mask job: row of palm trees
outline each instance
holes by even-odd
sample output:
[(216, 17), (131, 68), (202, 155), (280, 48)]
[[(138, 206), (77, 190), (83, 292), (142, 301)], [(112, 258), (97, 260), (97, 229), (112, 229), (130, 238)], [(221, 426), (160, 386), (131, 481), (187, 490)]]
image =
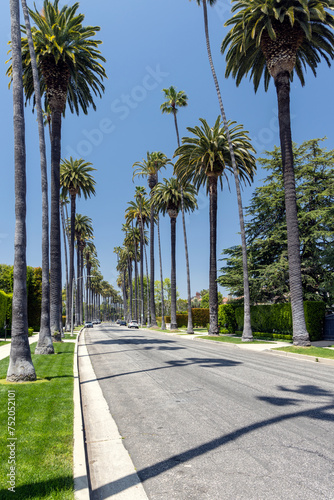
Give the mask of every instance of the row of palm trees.
[[(57, 332), (60, 327), (61, 272), (59, 198), (60, 192), (61, 131), (62, 118), (67, 104), (71, 112), (87, 112), (90, 105), (95, 109), (94, 98), (102, 95), (104, 91), (103, 81), (106, 75), (103, 65), (105, 60), (98, 49), (101, 42), (93, 38), (100, 27), (83, 26), (84, 15), (77, 14), (79, 3), (59, 9), (59, 0), (44, 0), (42, 12), (27, 10), (26, 0), (21, 0), (25, 18), (25, 36), (21, 39), (19, 0), (10, 0), (12, 58), (8, 73), (12, 81), (14, 108), (15, 178), (15, 200), (16, 206), (12, 351), (8, 375), (9, 380), (33, 379), (35, 375), (31, 360), (27, 337), (26, 292), (25, 282), (26, 270), (26, 229), (25, 220), (26, 206), (25, 193), (26, 189), (23, 88), (28, 101), (32, 98), (38, 114), (40, 142), (43, 200), (43, 323), (44, 340), (43, 352), (52, 352), (52, 344), (48, 331)], [(233, 0), (233, 17), (225, 23), (231, 29), (223, 40), (221, 49), (226, 55), (226, 76), (233, 75), (238, 86), (244, 76), (250, 75), (256, 91), (263, 76), (266, 91), (272, 76), (277, 92), (279, 122), (284, 178), (288, 235), (289, 274), (293, 322), (294, 344), (305, 345), (309, 343), (303, 308), (300, 263), (300, 254), (290, 120), (290, 82), (295, 72), (304, 86), (304, 71), (308, 65), (314, 74), (322, 58), (329, 64), (334, 57), (334, 19), (331, 11), (334, 5), (332, 0)], [(198, 5), (202, 5), (207, 49), (229, 151), (229, 164), (233, 170), (237, 191), (243, 255), (245, 309), (244, 340), (251, 339), (246, 246), (239, 181), (237, 158), (224, 110), (218, 81), (213, 63), (209, 38), (207, 4), (213, 7), (217, 0), (196, 0)], [(44, 94), (44, 109), (50, 109), (51, 127), (51, 213), (50, 264), (51, 286), (48, 285), (48, 254), (47, 248), (48, 226), (46, 201), (47, 185), (45, 177), (45, 146), (41, 124), (42, 110), (40, 99)], [(216, 180), (222, 176), (217, 174), (215, 161), (221, 162), (220, 153), (210, 150), (206, 183), (210, 196), (210, 213), (214, 214), (216, 203)], [(180, 168), (182, 183), (191, 176), (182, 165), (182, 151), (176, 168)], [(205, 134), (206, 126), (203, 122), (196, 132)], [(215, 235), (212, 224), (210, 240), (214, 246)], [(35, 24), (34, 28), (30, 28), (29, 13)], [(210, 306), (210, 315), (215, 316), (215, 309)], [(251, 172), (247, 172), (247, 179), (251, 179)], [(215, 254), (211, 248), (210, 259)], [(151, 302), (151, 316), (154, 308)], [(220, 128), (215, 125), (211, 130)], [(152, 178), (156, 176), (154, 168)]]
[[(263, 75), (266, 91), (271, 77), (274, 79), (278, 102), (280, 136), (287, 220), (290, 293), (293, 319), (293, 339), (295, 345), (310, 345), (304, 314), (300, 258), (300, 251), (290, 119), (290, 80), (295, 72), (304, 86), (304, 70), (308, 65), (316, 76), (317, 65), (323, 57), (329, 65), (334, 56), (334, 17), (330, 12), (334, 6), (333, 0), (288, 0), (284, 2), (277, 0), (235, 0), (231, 11), (236, 13), (225, 25), (233, 27), (222, 42), (221, 53), (227, 52), (226, 76), (232, 75), (238, 83), (250, 73), (256, 91)], [(223, 122), (224, 135), (218, 119), (212, 128), (201, 118), (202, 127), (187, 128), (196, 137), (183, 139), (180, 147), (177, 120), (176, 92), (174, 88), (166, 89), (167, 105), (162, 105), (162, 111), (173, 113), (178, 143), (175, 156), (180, 156), (173, 169), (183, 187), (185, 182), (192, 182), (197, 188), (205, 184), (210, 198), (210, 332), (215, 334), (219, 327), (215, 325), (217, 288), (216, 281), (216, 231), (215, 214), (217, 210), (217, 184), (227, 166), (233, 171), (236, 186), (242, 247), (244, 284), (244, 320), (243, 341), (252, 340), (247, 260), (247, 252), (240, 186), (240, 181), (248, 182), (252, 181), (255, 168), (253, 150), (246, 133), (241, 126), (227, 121), (217, 76), (213, 62), (209, 37), (207, 3), (213, 7), (217, 0), (196, 0), (203, 8), (205, 35), (208, 56)], [(229, 153), (226, 159), (222, 150), (217, 145), (223, 137)], [(186, 105), (186, 97), (184, 93), (180, 96), (180, 106)], [(237, 138), (237, 143), (233, 143), (233, 133)], [(153, 274), (151, 270), (151, 283)]]

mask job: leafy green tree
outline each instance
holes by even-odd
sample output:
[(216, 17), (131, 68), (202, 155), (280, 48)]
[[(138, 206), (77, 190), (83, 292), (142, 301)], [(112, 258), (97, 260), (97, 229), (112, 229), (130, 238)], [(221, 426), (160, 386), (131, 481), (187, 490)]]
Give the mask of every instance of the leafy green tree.
[(256, 92), (263, 75), (265, 90), (268, 89), (270, 77), (274, 79), (277, 95), (279, 127), (283, 169), (288, 242), (289, 277), (293, 324), (293, 340), (295, 345), (310, 345), (309, 336), (306, 327), (303, 303), (303, 297), (296, 193), (293, 158), (290, 116), (290, 80), (295, 72), (304, 86), (304, 70), (308, 65), (315, 75), (318, 64), (323, 57), (330, 66), (330, 59), (334, 59), (334, 16), (329, 12), (334, 6), (333, 0), (287, 0), (283, 3), (278, 0), (234, 0), (232, 11), (236, 14), (225, 24), (232, 27), (222, 43), (221, 52), (227, 51), (226, 76), (232, 74), (238, 84), (249, 72)]
[(15, 208), (15, 240), (14, 263), (14, 283), (12, 307), (12, 330), (10, 358), (7, 374), (7, 381), (18, 382), (28, 380), (36, 380), (36, 375), (31, 356), (28, 337), (27, 297), (26, 278), (26, 162), (25, 139), (25, 129), (22, 74), (20, 28), (20, 17), (19, 0), (10, 0), (10, 13), (12, 49), (13, 107), (14, 141)]
[[(322, 300), (331, 305), (334, 299), (329, 284), (333, 279), (334, 268), (329, 257), (334, 235), (333, 213), (334, 191), (334, 150), (328, 151), (320, 146), (320, 140), (316, 139), (304, 142), (301, 146), (293, 145), (298, 215), (298, 223), (300, 230), (300, 247), (303, 300)], [(290, 300), (287, 232), (281, 152), (278, 147), (267, 153), (267, 158), (259, 158), (259, 162), (268, 173), (263, 185), (255, 190), (247, 213), (250, 221), (247, 225), (246, 232), (249, 251), (250, 290), (252, 303), (274, 302), (285, 302)], [(241, 252), (239, 247), (234, 247), (224, 251), (226, 263), (218, 280), (221, 285), (228, 288), (237, 297), (242, 296)]]
[[(103, 42), (92, 38), (100, 28), (96, 26), (83, 26), (84, 15), (77, 13), (79, 3), (59, 8), (59, 0), (44, 0), (43, 9), (39, 12), (36, 6), (35, 11), (29, 10), (30, 15), (36, 25), (31, 28), (38, 67), (41, 93), (45, 97), (44, 109), (50, 109), (51, 119), (51, 215), (50, 245), (51, 309), (50, 317), (52, 333), (60, 330), (61, 268), (59, 200), (60, 186), (61, 134), (61, 120), (67, 102), (71, 112), (79, 113), (80, 107), (86, 115), (90, 105), (95, 109), (94, 96), (101, 96), (104, 91), (103, 79), (107, 76), (101, 62), (106, 62), (97, 47)], [(23, 83), (27, 100), (31, 99), (34, 95), (33, 76), (28, 41), (24, 36), (22, 44)], [(9, 76), (13, 76), (13, 64), (7, 71)]]
[[(199, 119), (202, 125), (186, 129), (194, 135), (182, 138), (182, 146), (175, 151), (175, 156), (179, 157), (175, 164), (174, 172), (182, 182), (191, 182), (198, 190), (201, 186), (205, 186), (210, 200), (210, 250), (209, 283), (210, 305), (210, 335), (219, 335), (218, 316), (217, 263), (216, 249), (217, 241), (217, 194), (218, 178), (222, 189), (223, 183), (222, 178), (227, 179), (227, 172), (232, 171), (230, 151), (225, 131), (221, 124), (219, 116), (211, 129), (204, 119)], [(255, 159), (253, 155), (254, 150), (249, 140), (247, 133), (241, 125), (236, 125), (233, 121), (229, 126), (229, 133), (232, 141), (241, 182), (250, 182), (253, 178), (255, 167)]]
[(172, 177), (168, 180), (163, 178), (163, 183), (158, 183), (154, 189), (153, 201), (157, 210), (164, 215), (168, 213), (171, 224), (171, 305), (171, 329), (177, 329), (176, 308), (176, 223), (177, 217), (182, 205), (185, 212), (194, 211), (197, 206), (196, 196), (197, 191), (190, 183), (186, 183)]

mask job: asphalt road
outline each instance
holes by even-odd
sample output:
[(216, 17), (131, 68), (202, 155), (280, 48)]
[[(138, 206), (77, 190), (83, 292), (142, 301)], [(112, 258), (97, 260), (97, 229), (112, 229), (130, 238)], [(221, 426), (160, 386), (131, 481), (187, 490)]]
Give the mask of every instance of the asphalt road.
[(151, 332), (102, 325), (86, 332), (87, 349), (104, 396), (147, 494), (149, 500), (334, 500), (334, 368), (318, 364), (238, 349), (222, 344)]

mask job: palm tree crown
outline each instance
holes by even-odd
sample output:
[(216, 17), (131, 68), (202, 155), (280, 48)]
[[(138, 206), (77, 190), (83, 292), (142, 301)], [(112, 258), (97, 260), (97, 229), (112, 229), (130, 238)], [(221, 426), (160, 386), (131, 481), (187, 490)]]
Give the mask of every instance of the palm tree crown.
[[(75, 110), (78, 115), (80, 107), (86, 115), (90, 105), (95, 109), (93, 94), (100, 97), (104, 91), (103, 80), (106, 76), (105, 70), (100, 62), (106, 62), (97, 47), (103, 42), (91, 38), (101, 29), (97, 26), (83, 26), (84, 14), (77, 14), (78, 2), (70, 6), (65, 5), (59, 10), (59, 0), (44, 0), (42, 12), (40, 13), (35, 6), (35, 11), (29, 10), (31, 16), (36, 26), (32, 27), (32, 33), (40, 79), (41, 93), (45, 95), (45, 110), (49, 105), (51, 110), (57, 109), (63, 113), (67, 98), (71, 113)], [(28, 100), (32, 97), (34, 93), (31, 63), (27, 38), (23, 37), (22, 44), (23, 79), (26, 96)], [(11, 76), (11, 67), (8, 72)]]
[(181, 191), (181, 186), (183, 189), (183, 193), (184, 211), (194, 211), (197, 207), (197, 203), (196, 199), (197, 191), (191, 184), (181, 184), (180, 180), (174, 177), (167, 179), (163, 179), (163, 183), (158, 183), (154, 189), (153, 200), (156, 207), (164, 216), (167, 212), (172, 217), (176, 217), (181, 209), (182, 198)]
[(176, 114), (178, 110), (178, 108), (187, 106), (188, 102), (187, 103), (188, 98), (184, 91), (179, 91), (177, 92), (175, 86), (170, 86), (167, 90), (167, 88), (163, 89), (165, 96), (166, 101), (161, 104), (160, 108), (162, 113), (171, 114), (171, 113)]
[[(192, 133), (195, 137), (183, 137), (182, 144), (175, 152), (175, 156), (180, 156), (175, 164), (174, 173), (180, 178), (185, 181), (192, 181), (197, 189), (201, 186), (206, 185), (208, 189), (208, 178), (213, 176), (219, 178), (222, 188), (222, 176), (227, 179), (226, 171), (233, 172), (231, 165), (231, 159), (226, 136), (224, 129), (221, 124), (221, 120), (219, 116), (211, 129), (205, 119), (200, 119), (202, 126), (188, 127), (187, 130)], [(256, 169), (255, 158), (252, 154), (255, 150), (251, 144), (246, 131), (244, 131), (242, 125), (235, 125), (236, 122), (228, 122), (232, 142), (234, 147), (239, 177), (245, 182), (251, 182)]]
[(91, 194), (95, 195), (95, 187), (96, 182), (90, 172), (97, 170), (92, 167), (92, 163), (86, 162), (82, 159), (73, 160), (71, 156), (70, 159), (62, 162), (60, 169), (60, 181), (63, 193), (66, 197), (67, 193), (73, 195), (77, 195), (80, 197), (82, 193), (86, 200)]
[(263, 75), (265, 88), (267, 91), (271, 75), (274, 79), (280, 71), (288, 71), (292, 80), (294, 69), (303, 86), (304, 82), (304, 71), (308, 65), (316, 76), (317, 66), (322, 56), (330, 66), (330, 59), (334, 59), (334, 16), (327, 11), (334, 8), (334, 0), (233, 0), (232, 12), (237, 13), (224, 24), (232, 27), (222, 43), (221, 52), (227, 51), (226, 58), (227, 62), (226, 71), (226, 76), (232, 75), (236, 80), (237, 86), (249, 72), (256, 91)]

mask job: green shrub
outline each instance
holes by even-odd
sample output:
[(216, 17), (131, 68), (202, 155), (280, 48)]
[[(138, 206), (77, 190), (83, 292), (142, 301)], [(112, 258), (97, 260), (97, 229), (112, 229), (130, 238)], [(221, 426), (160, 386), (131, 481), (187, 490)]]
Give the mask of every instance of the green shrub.
[(304, 303), (304, 308), (305, 318), (307, 330), (310, 336), (310, 340), (313, 341), (321, 340), (323, 337), (323, 332), (325, 313), (325, 307), (326, 307), (324, 302), (306, 301)]
[(0, 292), (0, 328), (2, 333), (4, 325), (6, 322), (7, 304), (8, 300), (8, 296), (5, 292), (1, 291)]
[(192, 308), (193, 325), (194, 327), (205, 328), (206, 326), (210, 321), (209, 313), (209, 309), (207, 308)]
[[(253, 331), (277, 334), (283, 339), (285, 335), (289, 340), (293, 333), (291, 303), (285, 303), (283, 304), (261, 305), (251, 306), (251, 323)], [(323, 302), (305, 301), (304, 304), (306, 327), (312, 341), (318, 340), (322, 338), (325, 313), (325, 305)], [(235, 309), (235, 316), (237, 324), (237, 328), (239, 331), (243, 329), (243, 324), (244, 310), (242, 306)]]
[(235, 308), (230, 304), (222, 304), (224, 305), (219, 305), (218, 310), (218, 322), (220, 329), (221, 333), (234, 333), (237, 327), (237, 324), (235, 312)]
[(34, 329), (30, 327), (28, 329), (28, 335), (29, 337), (33, 335), (34, 331)]

